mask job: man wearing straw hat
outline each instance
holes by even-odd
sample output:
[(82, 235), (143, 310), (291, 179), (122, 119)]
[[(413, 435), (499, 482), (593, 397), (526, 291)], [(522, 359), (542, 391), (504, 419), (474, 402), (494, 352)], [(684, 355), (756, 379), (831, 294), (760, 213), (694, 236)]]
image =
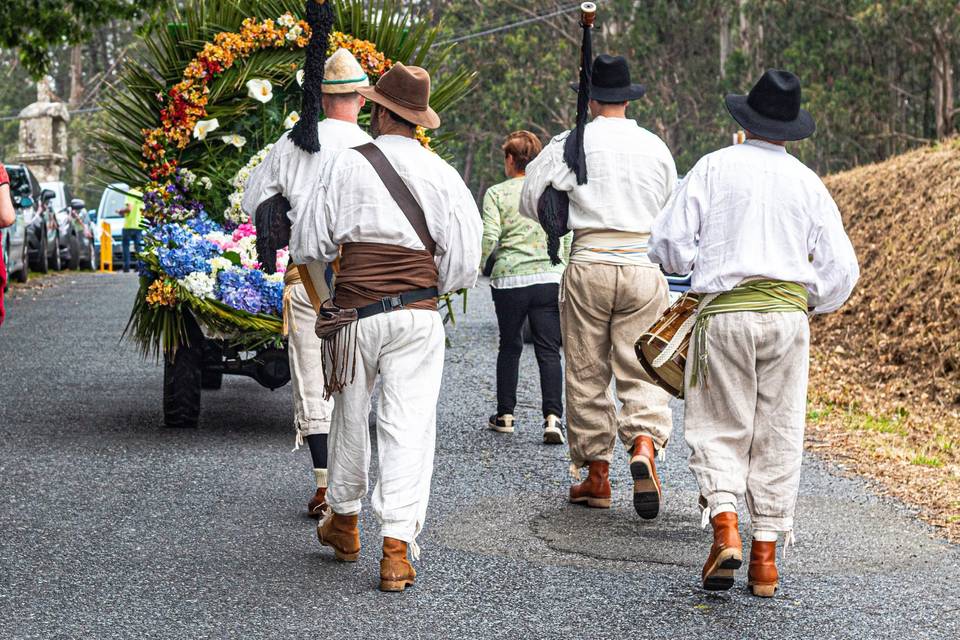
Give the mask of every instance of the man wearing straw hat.
[[(366, 100), (356, 91), (369, 85), (367, 77), (357, 60), (348, 50), (340, 48), (326, 61), (321, 85), (323, 110), (326, 118), (316, 126), (320, 150), (312, 153), (299, 147), (288, 132), (280, 138), (260, 165), (255, 168), (247, 183), (242, 206), (251, 216), (264, 203), (279, 196), (285, 198), (291, 208), (286, 214), (294, 225), (311, 208), (313, 195), (323, 169), (342, 149), (366, 143), (372, 139), (357, 125), (358, 115)], [(326, 509), (325, 497), (328, 481), (327, 454), (332, 402), (323, 396), (322, 342), (313, 331), (317, 316), (314, 304), (328, 297), (323, 263), (313, 263), (307, 266), (313, 291), (309, 291), (301, 277), (301, 270), (291, 263), (284, 275), (284, 329), (288, 337), (288, 350), (293, 391), (296, 438), (295, 451), (305, 441), (310, 449), (317, 489), (307, 506), (309, 516), (320, 517)], [(304, 84), (319, 81), (309, 75), (304, 78)]]
[[(475, 285), (481, 250), (482, 222), (474, 199), (456, 170), (416, 140), (416, 127), (436, 128), (441, 120), (429, 106), (430, 77), (424, 69), (397, 63), (371, 88), (358, 89), (374, 105), (371, 117), (375, 143), (341, 152), (326, 172), (313, 213), (297, 223), (291, 243), (292, 256), (297, 262), (328, 261), (342, 253), (332, 304), (324, 305), (317, 327), (330, 337), (325, 344), (327, 391), (335, 397), (330, 443), (329, 515), (318, 526), (318, 538), (342, 561), (357, 561), (360, 551), (358, 516), (367, 488), (371, 448), (368, 421), (374, 380), (381, 379), (376, 425), (380, 474), (372, 494), (372, 508), (381, 526), (383, 553), (380, 568), (380, 589), (386, 591), (403, 591), (417, 576), (406, 555), (420, 557), (416, 539), (424, 525), (433, 469), (437, 408), (444, 358), (445, 334), (438, 308), (438, 295)], [(334, 321), (334, 329), (320, 328), (329, 320)]]
[(786, 534), (785, 546), (791, 542), (803, 451), (809, 344), (808, 314), (836, 311), (848, 298), (860, 274), (856, 256), (845, 232), (839, 210), (819, 177), (786, 151), (786, 142), (807, 138), (816, 130), (812, 116), (801, 108), (801, 81), (791, 72), (769, 70), (746, 95), (728, 95), (726, 105), (733, 118), (746, 130), (747, 142), (709, 154), (696, 164), (653, 225), (650, 257), (672, 273), (692, 273), (692, 291), (702, 295), (686, 368), (684, 417), (686, 440), (691, 450), (690, 465), (700, 487), (704, 526), (712, 522), (714, 541), (702, 572), (703, 588), (710, 590), (730, 589), (743, 557), (737, 514), (738, 497), (745, 496), (753, 531), (748, 580), (753, 595), (771, 597), (779, 584), (775, 548), (780, 533)]
[[(654, 519), (660, 511), (661, 487), (655, 465), (655, 454), (665, 446), (673, 427), (666, 392), (655, 386), (639, 364), (632, 348), (636, 340), (668, 306), (668, 284), (658, 268), (648, 260), (646, 246), (652, 221), (666, 202), (676, 183), (676, 169), (671, 153), (661, 139), (626, 116), (628, 103), (645, 95), (643, 86), (631, 82), (627, 60), (621, 56), (600, 55), (593, 61), (589, 106), (593, 119), (584, 130), (584, 151), (589, 180), (582, 185), (564, 159), (565, 143), (570, 131), (555, 137), (528, 166), (521, 202), (521, 213), (537, 220), (539, 200), (549, 186), (569, 196), (568, 225), (575, 235), (561, 291), (560, 308), (566, 364), (566, 400), (571, 469), (576, 478), (584, 465), (588, 468), (587, 478), (569, 489), (570, 502), (598, 508), (611, 507), (609, 468), (618, 435), (628, 452), (633, 480), (633, 505), (640, 518)], [(612, 378), (621, 408), (619, 412), (609, 390)]]

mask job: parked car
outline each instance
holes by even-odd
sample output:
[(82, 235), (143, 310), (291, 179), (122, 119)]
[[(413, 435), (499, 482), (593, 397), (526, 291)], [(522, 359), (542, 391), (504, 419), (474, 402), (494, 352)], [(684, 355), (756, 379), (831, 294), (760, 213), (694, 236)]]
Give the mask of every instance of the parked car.
[(8, 276), (8, 281), (15, 280), (22, 283), (27, 281), (29, 269), (27, 227), (24, 217), (25, 204), (31, 206), (34, 204), (30, 198), (26, 198), (26, 203), (23, 197), (15, 195), (11, 190), (11, 196), (15, 211), (15, 219), (13, 225), (0, 230), (0, 248)]
[[(74, 227), (81, 224), (77, 213), (71, 211), (71, 204), (74, 200), (71, 188), (67, 183), (60, 181), (39, 183), (43, 192), (53, 192), (53, 197), (50, 201), (50, 207), (54, 212), (59, 230), (59, 243), (60, 261), (62, 265), (66, 265), (73, 269), (79, 268), (83, 259), (88, 259), (87, 251), (83, 248), (89, 242), (85, 242), (82, 235), (78, 236), (73, 231)], [(79, 255), (71, 255), (71, 243), (81, 245)], [(86, 219), (86, 212), (82, 211), (82, 217)]]
[(111, 183), (103, 192), (94, 220), (95, 225), (94, 234), (94, 242), (97, 265), (99, 263), (101, 235), (104, 223), (109, 224), (113, 247), (113, 265), (121, 265), (123, 260), (121, 242), (124, 223), (124, 216), (117, 212), (126, 206), (126, 194), (130, 189), (129, 185), (122, 183)]
[(51, 269), (61, 269), (59, 246), (59, 230), (55, 214), (50, 203), (56, 195), (51, 191), (42, 189), (39, 182), (27, 166), (20, 164), (5, 166), (11, 180), (11, 193), (22, 198), (29, 197), (32, 205), (24, 208), (25, 222), (27, 226), (28, 252), (31, 268), (41, 273), (46, 273)]

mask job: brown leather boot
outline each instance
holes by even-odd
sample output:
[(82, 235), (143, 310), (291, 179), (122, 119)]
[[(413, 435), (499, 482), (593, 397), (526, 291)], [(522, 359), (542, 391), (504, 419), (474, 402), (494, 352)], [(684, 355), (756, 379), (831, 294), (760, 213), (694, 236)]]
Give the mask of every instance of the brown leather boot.
[(753, 540), (752, 544), (748, 576), (748, 584), (754, 596), (765, 597), (773, 597), (779, 583), (779, 578), (776, 563), (776, 542), (768, 542)]
[(634, 483), (634, 490), (633, 501), (635, 510), (642, 519), (655, 519), (659, 512), (661, 497), (661, 486), (656, 472), (655, 459), (656, 453), (652, 438), (645, 436), (638, 436), (634, 442), (630, 464), (630, 468)]
[(323, 517), (328, 509), (325, 499), (326, 487), (318, 487), (315, 494), (308, 503), (308, 513), (310, 517), (315, 518)]
[(358, 515), (342, 515), (334, 513), (329, 513), (318, 526), (317, 533), (321, 545), (330, 547), (334, 550), (336, 559), (347, 562), (354, 562), (358, 559), (360, 550), (360, 541), (358, 527)]
[(390, 537), (383, 537), (383, 557), (380, 563), (380, 579), (379, 590), (386, 592), (402, 592), (407, 586), (411, 586), (415, 583), (416, 572), (407, 558), (407, 543)]
[(609, 463), (605, 461), (589, 461), (588, 466), (588, 477), (582, 482), (571, 486), (569, 492), (569, 499), (572, 504), (585, 504), (590, 507), (597, 508), (611, 508), (611, 489), (609, 479)]
[(742, 564), (742, 544), (738, 529), (738, 521), (737, 514), (733, 512), (723, 512), (714, 517), (711, 521), (713, 526), (714, 540), (707, 560), (702, 572), (702, 582), (704, 590), (729, 590), (734, 585), (734, 573)]

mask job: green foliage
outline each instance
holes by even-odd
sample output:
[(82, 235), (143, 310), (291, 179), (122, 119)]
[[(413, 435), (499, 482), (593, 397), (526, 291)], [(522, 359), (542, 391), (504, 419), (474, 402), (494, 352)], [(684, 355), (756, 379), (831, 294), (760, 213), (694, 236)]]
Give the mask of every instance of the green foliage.
[(64, 43), (72, 44), (84, 41), (90, 37), (93, 29), (114, 19), (129, 20), (144, 17), (161, 0), (71, 0), (60, 2), (29, 0), (8, 0), (0, 4), (0, 44), (3, 48), (18, 49), (20, 61), (33, 77), (37, 78), (45, 74), (51, 65), (50, 49)]

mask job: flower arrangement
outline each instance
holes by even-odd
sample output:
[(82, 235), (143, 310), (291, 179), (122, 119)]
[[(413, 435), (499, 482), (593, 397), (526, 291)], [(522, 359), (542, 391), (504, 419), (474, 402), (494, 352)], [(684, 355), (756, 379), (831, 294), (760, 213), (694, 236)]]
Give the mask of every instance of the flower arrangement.
[[(297, 60), (310, 39), (310, 27), (292, 11), (274, 19), (276, 3), (254, 0), (243, 5), (254, 17), (241, 17), (232, 3), (205, 3), (201, 0), (169, 0), (176, 13), (204, 18), (150, 26), (143, 37), (151, 42), (143, 62), (132, 61), (121, 77), (123, 89), (103, 99), (109, 122), (97, 138), (117, 161), (103, 170), (110, 181), (138, 186), (144, 194), (145, 243), (140, 293), (135, 302), (129, 331), (145, 353), (173, 353), (187, 338), (188, 315), (196, 319), (207, 334), (239, 347), (282, 343), (282, 278), (288, 257), (285, 251), (278, 252), (276, 273), (268, 276), (257, 262), (255, 230), (240, 206), (251, 172), (261, 164), (278, 136), (297, 122), (303, 70)], [(434, 73), (450, 49), (431, 49), (440, 28), (427, 22), (411, 24), (400, 0), (368, 3), (364, 0), (337, 0), (338, 30), (330, 35), (329, 53), (342, 46), (353, 53), (373, 83), (398, 60), (419, 60)], [(435, 109), (441, 112), (468, 92), (475, 74), (464, 70), (445, 73), (437, 84)], [(164, 88), (144, 82), (144, 78), (157, 78), (160, 69)], [(427, 147), (431, 142), (422, 129), (418, 137)], [(374, 42), (390, 43), (381, 51)]]
[[(160, 111), (161, 126), (144, 131), (143, 165), (152, 180), (166, 178), (177, 170), (177, 161), (167, 159), (170, 148), (185, 149), (193, 134), (200, 138), (195, 129), (199, 123), (216, 121), (201, 121), (206, 116), (211, 82), (240, 59), (246, 58), (256, 51), (273, 48), (292, 47), (302, 49), (309, 43), (310, 25), (286, 13), (276, 21), (268, 19), (263, 21), (252, 18), (244, 19), (239, 32), (220, 32), (187, 64), (181, 81), (169, 90), (165, 96), (161, 93), (156, 98), (166, 105)], [(263, 101), (265, 86), (250, 88), (251, 94), (258, 92)], [(201, 132), (204, 137), (218, 125)]]

